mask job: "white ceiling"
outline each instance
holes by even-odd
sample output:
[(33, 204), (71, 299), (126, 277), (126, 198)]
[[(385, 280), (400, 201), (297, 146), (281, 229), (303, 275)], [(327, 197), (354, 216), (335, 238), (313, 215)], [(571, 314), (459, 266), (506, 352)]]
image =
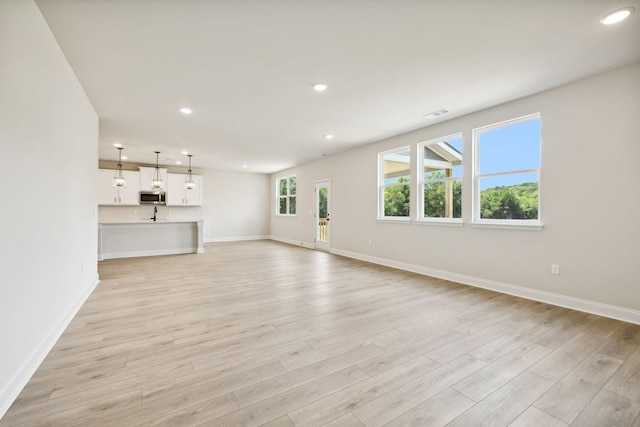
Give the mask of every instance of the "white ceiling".
[[(154, 0), (37, 0), (37, 3), (100, 118), (100, 160), (118, 159), (113, 142), (121, 142), (130, 161), (154, 164), (156, 150), (161, 152), (161, 163), (168, 165), (187, 158), (180, 151), (193, 153), (193, 167), (269, 173), (498, 104), (600, 72), (640, 61), (640, 0)], [(607, 27), (597, 23), (602, 14), (624, 6), (635, 6), (635, 13), (624, 23)], [(452, 112), (434, 120), (421, 116), (444, 107)], [(326, 82), (330, 87), (322, 94), (311, 89), (314, 82)], [(185, 116), (177, 111), (182, 106), (192, 107), (193, 115)], [(331, 133), (336, 137), (329, 141), (322, 136)]]

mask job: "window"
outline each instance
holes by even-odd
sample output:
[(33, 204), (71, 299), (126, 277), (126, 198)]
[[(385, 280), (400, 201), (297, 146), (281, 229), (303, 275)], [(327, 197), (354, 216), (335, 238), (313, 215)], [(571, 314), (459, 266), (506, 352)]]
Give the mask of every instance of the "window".
[(410, 150), (409, 146), (380, 153), (379, 154), (379, 187), (378, 206), (379, 210), (378, 217), (381, 219), (410, 219)]
[(487, 224), (540, 225), (539, 192), (541, 133), (541, 122), (539, 113), (474, 130), (474, 153), (475, 157), (474, 174), (474, 222)]
[(280, 178), (277, 181), (277, 215), (296, 215), (296, 175)]
[(450, 222), (461, 222), (462, 214), (462, 204), (463, 142), (461, 134), (435, 139), (418, 144), (419, 162), (419, 187), (418, 194), (422, 195), (419, 199), (419, 220)]

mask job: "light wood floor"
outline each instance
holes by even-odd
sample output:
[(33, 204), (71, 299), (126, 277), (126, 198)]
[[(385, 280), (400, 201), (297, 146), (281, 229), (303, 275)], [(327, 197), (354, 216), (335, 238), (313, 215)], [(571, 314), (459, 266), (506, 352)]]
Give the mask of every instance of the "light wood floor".
[(639, 326), (275, 242), (259, 241), (206, 245), (206, 254), (101, 261), (99, 266), (101, 282), (3, 419), (0, 426), (132, 426), (136, 425), (215, 426), (376, 426), (380, 425), (453, 426), (640, 426), (640, 330)]

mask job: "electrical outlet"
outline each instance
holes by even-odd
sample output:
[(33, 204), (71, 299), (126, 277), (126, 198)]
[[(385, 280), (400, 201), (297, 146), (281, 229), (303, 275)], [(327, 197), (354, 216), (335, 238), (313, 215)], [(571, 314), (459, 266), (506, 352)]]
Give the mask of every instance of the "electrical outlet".
[(559, 275), (560, 273), (560, 268), (558, 264), (552, 264), (551, 267), (551, 274), (555, 275)]

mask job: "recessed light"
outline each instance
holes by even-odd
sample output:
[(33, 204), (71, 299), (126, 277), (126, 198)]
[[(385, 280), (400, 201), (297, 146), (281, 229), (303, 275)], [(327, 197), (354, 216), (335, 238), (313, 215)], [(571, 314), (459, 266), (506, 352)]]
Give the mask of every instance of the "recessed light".
[(248, 167), (246, 166), (248, 165), (244, 164), (243, 163), (242, 168), (246, 168), (245, 169)]
[(118, 147), (118, 148), (123, 146), (121, 143), (117, 142), (113, 144), (115, 146), (113, 147)]
[(322, 92), (326, 90), (328, 87), (328, 85), (323, 83), (317, 83), (313, 85), (313, 89), (318, 92)]
[(607, 14), (600, 18), (599, 22), (604, 25), (610, 25), (618, 23), (629, 17), (634, 10), (634, 7), (626, 7), (624, 8), (618, 9)]
[(177, 165), (181, 165), (183, 163), (181, 161), (177, 161), (175, 162)]
[(325, 134), (324, 137), (325, 139), (330, 140), (334, 138), (334, 135), (332, 134)]
[(189, 108), (187, 107), (183, 107), (179, 109), (180, 112), (186, 115), (193, 113), (191, 112), (193, 111)]
[(184, 150), (180, 153), (184, 155), (188, 155), (189, 154), (188, 151)]
[(122, 158), (121, 156), (122, 160), (126, 160), (129, 158), (126, 156), (122, 156)]

